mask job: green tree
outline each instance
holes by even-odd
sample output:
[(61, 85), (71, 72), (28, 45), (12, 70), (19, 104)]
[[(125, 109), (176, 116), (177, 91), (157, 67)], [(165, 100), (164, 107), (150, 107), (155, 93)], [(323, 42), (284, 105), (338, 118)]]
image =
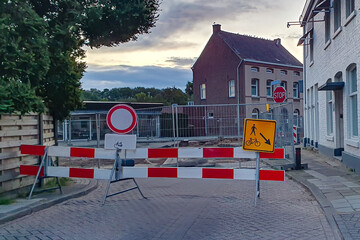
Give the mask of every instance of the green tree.
[(180, 89), (174, 87), (172, 88), (167, 88), (163, 89), (161, 94), (164, 100), (164, 104), (167, 105), (176, 104), (183, 105), (187, 104), (187, 95)]
[[(81, 106), (81, 87), (80, 80), (87, 66), (83, 61), (85, 55), (84, 46), (96, 47), (107, 46), (113, 46), (136, 39), (139, 34), (148, 33), (150, 28), (154, 26), (158, 16), (158, 10), (159, 4), (158, 0), (121, 1), (116, 0), (14, 0), (10, 1), (2, 1), (0, 7), (0, 51), (1, 57), (0, 76), (8, 85), (11, 80), (31, 85), (28, 94), (33, 93), (32, 89), (43, 99), (45, 104), (55, 119), (61, 120), (68, 116), (70, 111)], [(5, 103), (3, 108), (9, 110), (13, 109), (8, 106), (12, 100)]]
[(36, 96), (35, 90), (44, 79), (49, 68), (49, 54), (47, 44), (47, 38), (45, 35), (47, 27), (47, 23), (36, 14), (28, 3), (24, 1), (2, 1), (0, 4), (0, 95), (0, 113), (8, 113), (19, 112), (24, 113), (33, 111), (42, 112), (44, 108), (43, 104), (40, 98)]
[(192, 99), (193, 97), (193, 82), (188, 81), (186, 85), (185, 93), (189, 96), (189, 99)]
[(102, 92), (100, 90), (93, 88), (89, 89), (91, 90), (83, 90), (82, 93), (82, 100), (87, 100), (98, 101), (102, 100), (101, 96)]

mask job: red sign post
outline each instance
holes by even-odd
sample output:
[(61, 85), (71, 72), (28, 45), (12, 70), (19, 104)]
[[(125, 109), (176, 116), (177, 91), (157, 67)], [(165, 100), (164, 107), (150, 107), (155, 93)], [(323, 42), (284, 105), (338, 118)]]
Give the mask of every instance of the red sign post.
[(274, 90), (273, 97), (275, 102), (280, 103), (284, 102), (286, 98), (286, 90), (282, 87), (278, 87)]

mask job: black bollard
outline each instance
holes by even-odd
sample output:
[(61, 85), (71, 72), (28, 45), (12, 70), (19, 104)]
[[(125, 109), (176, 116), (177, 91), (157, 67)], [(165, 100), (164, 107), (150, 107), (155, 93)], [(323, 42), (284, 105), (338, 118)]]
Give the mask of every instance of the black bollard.
[(301, 164), (301, 148), (295, 148), (296, 152), (295, 159), (295, 170), (300, 170), (302, 169)]

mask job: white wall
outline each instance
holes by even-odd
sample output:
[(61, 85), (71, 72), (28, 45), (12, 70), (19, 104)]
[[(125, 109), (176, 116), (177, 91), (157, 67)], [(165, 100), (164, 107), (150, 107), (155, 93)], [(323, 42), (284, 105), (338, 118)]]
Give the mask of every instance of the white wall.
[[(351, 20), (346, 20), (345, 5), (345, 0), (341, 0), (342, 14), (341, 25), (342, 31), (336, 36), (334, 36), (333, 10), (331, 7), (331, 41), (329, 45), (325, 46), (325, 22), (320, 22), (314, 23), (314, 60), (312, 66), (310, 63), (310, 54), (305, 54), (306, 80), (306, 89), (303, 90), (311, 93), (311, 87), (315, 90), (315, 84), (321, 85), (325, 84), (328, 79), (334, 80), (336, 74), (341, 70), (345, 86), (343, 93), (343, 114), (345, 141), (344, 147), (346, 152), (356, 155), (360, 155), (359, 144), (359, 138), (349, 140), (348, 131), (347, 101), (348, 99), (347, 95), (346, 76), (347, 78), (346, 69), (350, 64), (355, 63), (357, 67), (358, 91), (358, 119), (360, 119), (360, 52), (360, 0), (355, 0), (355, 17)], [(336, 148), (335, 143), (336, 136), (335, 123), (333, 136), (327, 134), (326, 91), (319, 91), (318, 94), (318, 122), (311, 123), (312, 119), (310, 112), (312, 100), (306, 102), (305, 109), (306, 124), (307, 122), (305, 133), (307, 138), (314, 141), (318, 140), (319, 144), (331, 148)], [(315, 19), (318, 20), (324, 19), (324, 13), (318, 13)], [(309, 51), (309, 45), (304, 45), (305, 49), (305, 53)], [(307, 97), (315, 97), (315, 93)], [(333, 119), (335, 122), (335, 116), (333, 111)], [(313, 118), (316, 122), (316, 115)], [(308, 38), (304, 43), (308, 43)], [(314, 125), (315, 130), (311, 127)], [(318, 134), (318, 139), (315, 138)]]

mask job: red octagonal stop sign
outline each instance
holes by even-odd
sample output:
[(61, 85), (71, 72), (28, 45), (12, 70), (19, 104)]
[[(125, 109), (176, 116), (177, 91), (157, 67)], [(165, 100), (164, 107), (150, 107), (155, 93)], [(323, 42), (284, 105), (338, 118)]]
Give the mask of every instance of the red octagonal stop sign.
[(284, 102), (286, 98), (286, 90), (282, 87), (278, 87), (274, 90), (273, 97), (275, 102), (280, 103)]

